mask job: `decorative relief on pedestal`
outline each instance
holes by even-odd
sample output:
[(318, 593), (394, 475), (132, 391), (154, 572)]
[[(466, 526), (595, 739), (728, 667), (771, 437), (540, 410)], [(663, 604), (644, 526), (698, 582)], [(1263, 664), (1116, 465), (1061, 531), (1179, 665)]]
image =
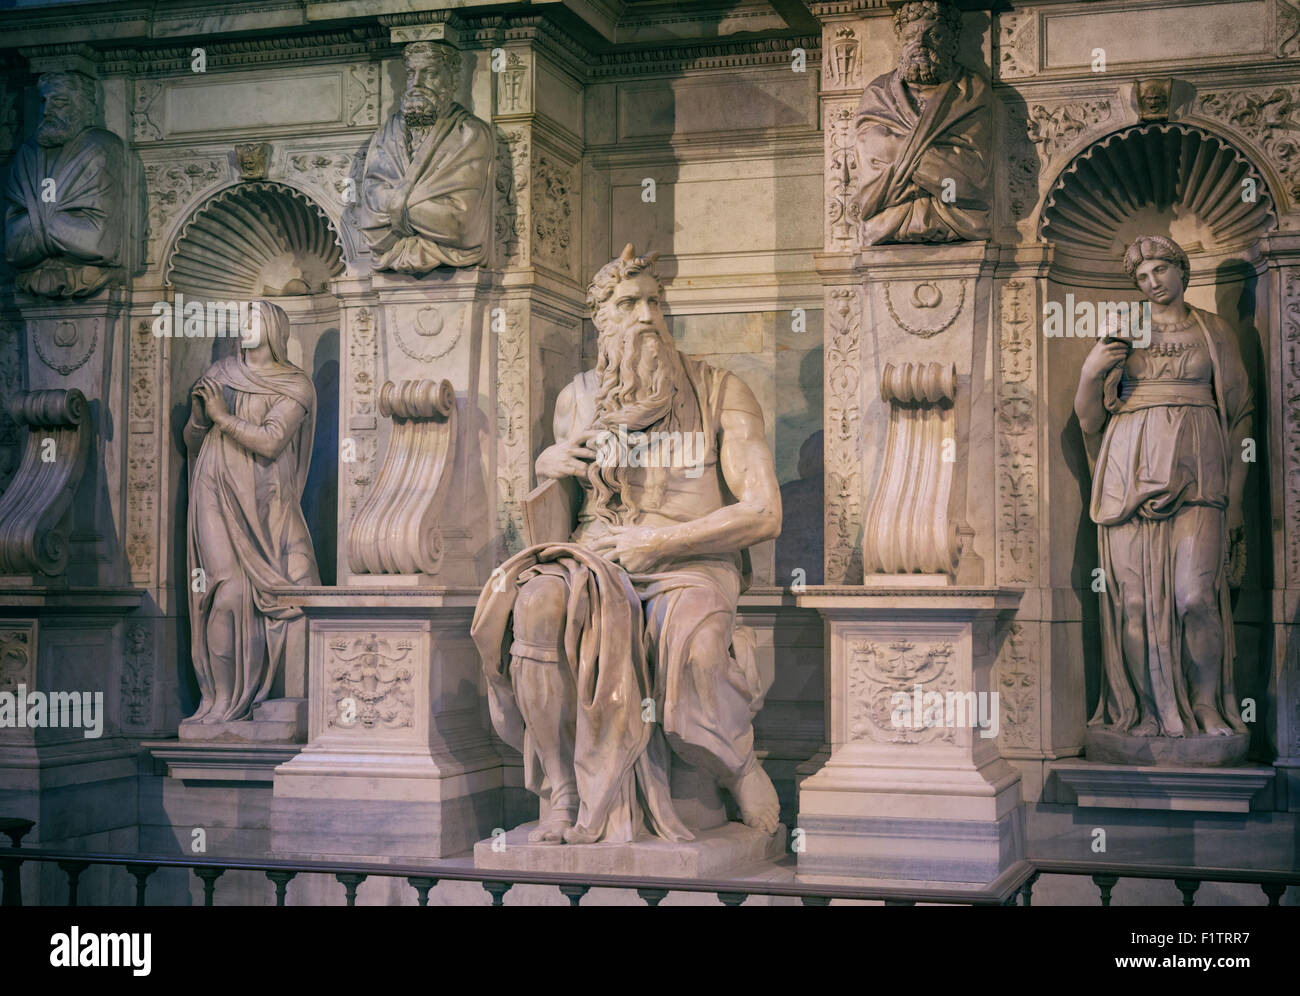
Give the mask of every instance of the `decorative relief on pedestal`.
[(1281, 315), (1284, 335), (1283, 352), (1283, 393), (1284, 401), (1282, 450), (1285, 455), (1285, 486), (1287, 587), (1300, 587), (1300, 270), (1286, 269), (1284, 279)]
[[(942, 281), (949, 289), (946, 297), (938, 282), (926, 280), (910, 285), (900, 283), (900, 291), (894, 291), (890, 281), (883, 282), (883, 295), (888, 313), (898, 329), (912, 335), (929, 339), (949, 329), (961, 314), (965, 301), (967, 289), (966, 281)], [(911, 321), (899, 314), (900, 308), (908, 314)], [(896, 306), (894, 296), (900, 293), (900, 303)], [(957, 284), (953, 294), (952, 283)]]
[(69, 319), (46, 318), (28, 320), (28, 333), (36, 354), (47, 368), (66, 376), (83, 366), (95, 352), (100, 337), (102, 320), (98, 318), (85, 318), (82, 323)]
[(20, 683), (30, 690), (35, 687), (35, 624), (21, 626), (12, 625), (0, 627), (0, 692), (14, 693)]
[(996, 61), (999, 79), (1003, 80), (1033, 76), (1038, 72), (1038, 11), (1031, 8), (998, 15), (998, 51)]
[(410, 657), (416, 641), (408, 638), (390, 639), (371, 634), (365, 637), (330, 639), (325, 668), (327, 679), (326, 699), (329, 711), (327, 726), (332, 730), (408, 728), (414, 726), (414, 691)]
[(198, 194), (226, 179), (228, 166), (225, 159), (209, 158), (195, 158), (182, 161), (154, 162), (144, 166), (148, 204), (148, 221), (147, 262), (156, 264), (160, 255), (160, 242), (165, 237), (167, 227)]
[(374, 63), (349, 65), (346, 76), (346, 107), (344, 117), (345, 122), (349, 127), (377, 125), (379, 118), (379, 66)]
[(141, 79), (135, 81), (135, 98), (132, 110), (133, 134), (135, 142), (158, 141), (163, 138), (162, 124), (163, 120), (164, 84), (158, 80)]
[(955, 574), (960, 551), (957, 529), (947, 515), (956, 459), (954, 407), (957, 381), (955, 364), (924, 363), (886, 364), (881, 376), (880, 398), (890, 406), (889, 430), (879, 480), (864, 526), (864, 571), (891, 574)]
[[(930, 692), (943, 696), (957, 687), (951, 666), (954, 650), (951, 642), (914, 643), (906, 639), (885, 643), (856, 640), (849, 649), (847, 740), (869, 740), (886, 744), (955, 743), (955, 727), (944, 722), (943, 706), (939, 707), (940, 716), (930, 713), (931, 722), (926, 722), (925, 697)], [(921, 688), (922, 715), (918, 717), (914, 708), (895, 710), (895, 694), (905, 695), (910, 705), (914, 700), (917, 686)]]
[(571, 249), (573, 240), (572, 203), (576, 187), (574, 169), (561, 161), (541, 152), (536, 158), (532, 177), (533, 251), (534, 261), (546, 264), (567, 274), (571, 274), (573, 262)]
[(348, 483), (348, 500), (349, 519), (354, 518), (361, 503), (375, 479), (375, 464), (377, 456), (377, 440), (371, 432), (354, 439), (355, 445), (354, 459), (346, 463)]
[(830, 41), (829, 51), (823, 59), (823, 87), (829, 89), (846, 89), (861, 85), (860, 73), (861, 69), (860, 44), (855, 29), (846, 25), (835, 29), (833, 37)]
[(154, 659), (151, 626), (141, 621), (129, 625), (126, 632), (126, 643), (121, 682), (121, 704), (122, 726), (127, 727), (148, 727), (152, 725), (152, 699)]
[(90, 407), (82, 393), (76, 389), (31, 391), (20, 394), (11, 400), (11, 413), (24, 435), (24, 448), (20, 466), (7, 490), (0, 497), (0, 575), (41, 575), (52, 578), (63, 575), (69, 555), (66, 519), (88, 460), (92, 431)]
[(155, 503), (161, 487), (157, 467), (156, 403), (160, 373), (159, 340), (153, 335), (150, 321), (140, 320), (130, 336), (129, 369), (126, 554), (132, 583), (142, 585), (153, 584), (156, 525)]
[(997, 469), (999, 510), (997, 536), (998, 560), (997, 573), (999, 584), (1031, 584), (1036, 576), (1037, 487), (1036, 348), (1032, 285), (1027, 279), (1013, 279), (1002, 285), (999, 348), (999, 373), (996, 418), (998, 464)]
[(851, 210), (851, 202), (857, 188), (857, 164), (854, 125), (857, 110), (851, 102), (837, 105), (828, 103), (824, 127), (826, 155), (825, 183), (826, 197), (826, 225), (825, 242), (827, 251), (851, 251), (856, 247), (858, 238), (858, 223)]
[(379, 412), (393, 423), (387, 453), (374, 490), (352, 520), (347, 545), (350, 568), (356, 574), (438, 574), (443, 555), (442, 512), (450, 482), (450, 468), (454, 459), (457, 428), (455, 392), (449, 380), (429, 380), (405, 380), (397, 384), (386, 382), (379, 392)]
[(1040, 748), (1038, 668), (1032, 636), (1035, 627), (1012, 621), (1002, 647), (996, 667), (995, 689), (1002, 710), (999, 741), (999, 748), (1034, 750)]
[(862, 570), (858, 537), (861, 524), (860, 446), (859, 441), (861, 412), (860, 391), (860, 304), (857, 290), (850, 288), (835, 288), (828, 291), (825, 347), (827, 387), (826, 398), (826, 434), (825, 577), (828, 584), (854, 583), (860, 579)]
[(1286, 85), (1260, 89), (1207, 92), (1198, 96), (1195, 106), (1200, 114), (1225, 123), (1259, 146), (1283, 178), (1292, 201), (1300, 198), (1300, 126), (1295, 119), (1300, 107), (1300, 87)]
[(404, 354), (413, 360), (423, 363), (432, 363), (451, 352), (459, 342), (468, 320), (471, 309), (467, 306), (462, 308), (457, 318), (447, 319), (437, 307), (425, 306), (415, 311), (410, 321), (404, 324), (403, 313), (389, 306), (387, 326), (393, 339)]
[(498, 523), (503, 547), (501, 559), (506, 559), (524, 547), (522, 500), (530, 491), (531, 459), (528, 431), (530, 353), (523, 314), (516, 308), (507, 309), (504, 331), (498, 333), (497, 348), (498, 490)]
[(351, 373), (350, 413), (348, 425), (350, 429), (372, 429), (376, 428), (375, 405), (375, 370), (377, 355), (374, 315), (369, 308), (360, 308), (352, 319), (349, 340), (349, 365)]
[(502, 266), (513, 268), (529, 265), (529, 240), (524, 236), (528, 229), (527, 201), (530, 194), (530, 144), (525, 129), (500, 129), (497, 151), (497, 166), (495, 176), (497, 192), (497, 205), (495, 221), (496, 243), (500, 248)]

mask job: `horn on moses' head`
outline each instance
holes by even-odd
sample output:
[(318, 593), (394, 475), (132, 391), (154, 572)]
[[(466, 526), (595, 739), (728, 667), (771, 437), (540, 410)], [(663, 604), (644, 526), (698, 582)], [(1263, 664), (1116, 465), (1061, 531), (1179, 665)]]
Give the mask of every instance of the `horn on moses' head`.
[(620, 259), (626, 262), (630, 262), (635, 258), (636, 254), (634, 246), (631, 242), (625, 245), (625, 246), (620, 257)]

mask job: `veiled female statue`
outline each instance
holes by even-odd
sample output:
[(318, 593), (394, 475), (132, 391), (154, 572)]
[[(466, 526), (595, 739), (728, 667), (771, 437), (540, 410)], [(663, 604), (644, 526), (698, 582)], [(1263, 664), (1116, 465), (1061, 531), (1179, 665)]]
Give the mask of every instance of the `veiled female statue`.
[(193, 388), (191, 413), (184, 435), (190, 457), (188, 548), (193, 661), (203, 700), (187, 722), (218, 723), (251, 718), (253, 707), (267, 698), (284, 657), (287, 629), (301, 612), (277, 606), (268, 590), (279, 585), (320, 583), (314, 550), (300, 504), (311, 456), (316, 402), (312, 379), (288, 359), (289, 320), (283, 309), (262, 300), (249, 307), (249, 326), (237, 354), (215, 362)]
[(1250, 432), (1253, 403), (1243, 363), (1231, 329), (1217, 316), (1183, 302), (1191, 265), (1176, 242), (1161, 236), (1138, 237), (1123, 258), (1126, 272), (1150, 302), (1152, 329), (1148, 347), (1134, 349), (1128, 340), (1113, 336), (1100, 339), (1084, 362), (1074, 406), (1084, 433), (1102, 433), (1094, 474), (1090, 513), (1098, 528), (1099, 565), (1104, 573), (1101, 606), (1103, 670), (1100, 701), (1089, 725), (1134, 737), (1188, 737), (1245, 733), (1233, 687), (1234, 646), (1229, 591), (1244, 570), (1242, 497), (1247, 467), (1241, 445)]

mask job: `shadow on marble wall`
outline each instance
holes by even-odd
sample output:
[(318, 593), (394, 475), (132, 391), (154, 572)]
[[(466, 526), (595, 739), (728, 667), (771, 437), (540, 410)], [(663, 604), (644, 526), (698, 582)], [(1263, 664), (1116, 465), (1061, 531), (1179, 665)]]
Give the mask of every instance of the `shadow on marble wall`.
[(302, 501), (303, 514), (313, 541), (322, 585), (336, 584), (337, 556), (337, 513), (339, 454), (338, 416), (340, 367), (339, 359), (340, 333), (337, 328), (329, 328), (321, 336), (316, 345), (312, 361), (311, 372), (317, 397), (317, 417), (311, 462)]

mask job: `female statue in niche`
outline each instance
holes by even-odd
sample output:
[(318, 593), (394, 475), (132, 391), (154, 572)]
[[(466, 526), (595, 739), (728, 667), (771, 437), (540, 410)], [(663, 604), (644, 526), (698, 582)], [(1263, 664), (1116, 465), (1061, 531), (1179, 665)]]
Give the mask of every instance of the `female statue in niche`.
[(253, 707), (267, 698), (284, 658), (287, 630), (301, 611), (277, 606), (268, 590), (276, 585), (320, 584), (314, 549), (300, 505), (311, 457), (316, 401), (311, 377), (288, 360), (289, 318), (281, 308), (263, 301), (251, 304), (238, 353), (214, 363), (193, 388), (191, 414), (184, 433), (191, 466), (187, 528), (193, 661), (202, 696), (199, 709), (186, 721), (212, 724), (251, 718)]
[(1253, 405), (1246, 373), (1232, 330), (1217, 316), (1183, 302), (1191, 265), (1178, 244), (1160, 235), (1136, 238), (1124, 256), (1125, 271), (1150, 302), (1152, 331), (1148, 348), (1131, 348), (1129, 340), (1112, 335), (1100, 339), (1083, 364), (1074, 407), (1085, 435), (1101, 433), (1089, 514), (1098, 527), (1099, 564), (1104, 574), (1101, 608), (1103, 668), (1100, 702), (1089, 724), (1138, 738), (1245, 734), (1233, 687), (1234, 645), (1229, 592), (1244, 572), (1242, 497), (1247, 467), (1241, 443), (1250, 434)]

